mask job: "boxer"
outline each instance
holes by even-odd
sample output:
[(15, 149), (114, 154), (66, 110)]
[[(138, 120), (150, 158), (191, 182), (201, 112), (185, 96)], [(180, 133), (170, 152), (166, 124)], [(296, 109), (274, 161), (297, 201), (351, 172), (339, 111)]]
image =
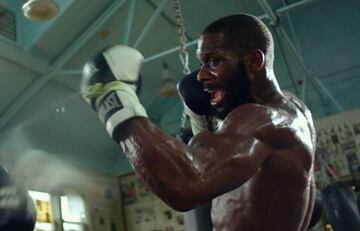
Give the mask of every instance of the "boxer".
[(185, 84), (179, 84), (179, 91), (195, 135), (187, 145), (163, 132), (147, 118), (146, 111), (139, 101), (136, 92), (139, 73), (143, 60), (141, 53), (133, 48), (119, 45), (108, 48), (87, 62), (84, 67), (82, 85), (82, 91), (87, 101), (98, 114), (110, 136), (119, 144), (138, 175), (144, 180), (154, 193), (171, 207), (180, 211), (186, 211), (212, 199), (212, 222), (216, 231), (298, 231), (307, 230), (314, 201), (314, 190), (313, 167), (316, 137), (311, 114), (304, 104), (292, 94), (281, 90), (275, 76), (273, 67), (274, 57), (274, 45), (272, 35), (266, 26), (256, 17), (245, 14), (238, 14), (219, 19), (207, 26), (202, 33), (198, 43), (197, 56), (201, 64), (198, 74)]

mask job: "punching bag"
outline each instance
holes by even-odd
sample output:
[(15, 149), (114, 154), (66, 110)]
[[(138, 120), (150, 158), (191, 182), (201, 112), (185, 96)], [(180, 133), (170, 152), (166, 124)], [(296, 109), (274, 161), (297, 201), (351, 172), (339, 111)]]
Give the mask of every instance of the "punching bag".
[(211, 201), (197, 207), (194, 209), (189, 211), (184, 214), (185, 224), (185, 231), (212, 231), (211, 210)]
[(322, 194), (320, 190), (318, 189), (316, 189), (315, 197), (315, 201), (313, 211), (311, 217), (310, 223), (309, 224), (308, 229), (310, 229), (318, 223), (322, 215), (323, 211), (323, 203)]
[(4, 168), (0, 165), (0, 231), (33, 231), (36, 221), (36, 211), (35, 206), (32, 200), (28, 194), (14, 183)]
[(359, 211), (357, 205), (357, 200), (356, 196), (350, 187), (339, 181), (324, 188), (322, 192), (324, 211), (325, 215), (329, 222), (332, 226), (335, 231), (360, 231), (360, 218)]

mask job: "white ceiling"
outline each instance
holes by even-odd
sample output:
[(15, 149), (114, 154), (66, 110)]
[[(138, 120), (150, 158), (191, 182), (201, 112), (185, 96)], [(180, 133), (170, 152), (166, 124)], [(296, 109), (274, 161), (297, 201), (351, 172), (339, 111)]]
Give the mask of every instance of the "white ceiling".
[[(182, 107), (177, 97), (167, 98), (157, 95), (161, 84), (162, 62), (168, 62), (174, 80), (179, 80), (183, 75), (176, 48), (179, 44), (175, 28), (174, 12), (171, 0), (58, 0), (62, 12), (50, 22), (31, 22), (22, 15), (21, 7), (25, 0), (0, 0), (0, 4), (14, 11), (16, 15), (18, 41), (12, 41), (0, 35), (0, 110), (1, 150), (2, 160), (15, 166), (18, 159), (29, 150), (40, 150), (76, 165), (111, 174), (121, 174), (131, 169), (122, 155), (119, 147), (109, 138), (96, 116), (81, 98), (79, 93), (80, 71), (86, 60), (106, 46), (126, 42), (129, 34), (128, 44), (132, 46), (137, 42), (140, 51), (144, 54), (146, 61), (141, 71), (143, 78), (143, 88), (140, 98), (154, 121), (169, 134), (174, 134), (179, 128)], [(305, 89), (307, 93), (306, 102), (312, 110), (316, 119), (339, 111), (339, 109), (350, 110), (360, 106), (358, 90), (360, 67), (358, 42), (360, 38), (359, 26), (360, 20), (360, 2), (356, 0), (268, 0), (272, 10), (280, 10), (288, 6), (298, 6), (279, 16), (281, 24), (300, 53), (309, 71), (309, 78), (318, 77), (320, 84), (315, 91), (310, 82)], [(182, 0), (181, 5), (189, 43), (196, 40), (205, 26), (219, 17), (240, 12), (250, 13), (261, 17), (269, 25), (269, 20), (257, 1), (251, 0), (195, 0)], [(296, 93), (294, 81), (300, 97), (302, 90), (298, 82), (307, 76), (299, 63), (288, 49), (284, 40), (280, 39), (276, 41), (276, 73), (281, 86)], [(195, 55), (195, 44), (188, 47), (191, 69), (195, 70), (198, 65)], [(155, 59), (154, 55), (165, 52), (169, 53)], [(281, 53), (280, 46), (284, 48), (285, 59)], [(141, 33), (145, 33), (143, 39), (138, 40)], [(133, 18), (129, 17), (133, 5)], [(159, 5), (164, 5), (163, 9), (158, 9)], [(288, 70), (292, 73), (293, 82)]]

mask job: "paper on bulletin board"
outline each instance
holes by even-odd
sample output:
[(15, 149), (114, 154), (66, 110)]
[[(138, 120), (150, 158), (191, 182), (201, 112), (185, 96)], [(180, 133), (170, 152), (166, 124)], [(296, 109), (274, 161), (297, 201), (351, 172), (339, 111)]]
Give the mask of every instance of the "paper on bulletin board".
[(152, 193), (145, 183), (143, 183), (135, 174), (126, 176), (120, 178), (120, 183), (122, 191), (125, 195), (122, 195), (123, 199), (124, 214), (126, 222), (127, 230), (152, 231), (184, 231), (184, 219), (182, 213), (177, 212), (169, 207), (162, 201)]
[(129, 182), (122, 182), (120, 188), (121, 189), (122, 203), (125, 205), (135, 203), (137, 200), (137, 198), (135, 186), (135, 182), (131, 181)]
[(110, 221), (109, 214), (107, 208), (100, 206), (93, 208), (93, 220), (94, 230), (110, 230)]
[(157, 214), (159, 215), (159, 219), (161, 230), (168, 231), (183, 231), (184, 229), (184, 217), (183, 213), (178, 212), (172, 209), (168, 206), (162, 201), (158, 200), (156, 203)]
[(320, 168), (319, 156), (339, 177), (348, 176), (355, 173), (360, 173), (360, 110), (354, 110), (356, 111), (343, 113), (327, 118), (322, 119), (319, 121), (315, 122), (317, 133), (317, 148), (315, 166), (315, 175), (317, 180), (317, 184), (321, 187), (325, 186), (327, 176), (331, 176), (328, 171), (322, 170)]
[(160, 227), (158, 227), (157, 216), (155, 209), (152, 202), (144, 202), (142, 203), (138, 203), (126, 206), (125, 209), (128, 230), (140, 230), (147, 231), (156, 230)]

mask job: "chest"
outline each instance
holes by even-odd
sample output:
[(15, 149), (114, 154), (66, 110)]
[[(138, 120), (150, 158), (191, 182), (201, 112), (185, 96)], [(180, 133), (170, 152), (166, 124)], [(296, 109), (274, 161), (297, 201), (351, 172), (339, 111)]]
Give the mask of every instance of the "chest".
[[(308, 188), (299, 190), (295, 187), (287, 187), (290, 181), (285, 182), (272, 174), (265, 175), (260, 172), (243, 185), (212, 200), (212, 210), (211, 215), (215, 231), (261, 230), (265, 227), (269, 230), (283, 231), (292, 230), (297, 230), (301, 225), (309, 203)], [(286, 222), (283, 221), (286, 217)]]
[(224, 194), (212, 200), (212, 208), (211, 215), (215, 230), (236, 230), (236, 227), (243, 226), (247, 223), (251, 223), (254, 216), (256, 203), (253, 197), (254, 186), (251, 180), (240, 187), (234, 190)]

